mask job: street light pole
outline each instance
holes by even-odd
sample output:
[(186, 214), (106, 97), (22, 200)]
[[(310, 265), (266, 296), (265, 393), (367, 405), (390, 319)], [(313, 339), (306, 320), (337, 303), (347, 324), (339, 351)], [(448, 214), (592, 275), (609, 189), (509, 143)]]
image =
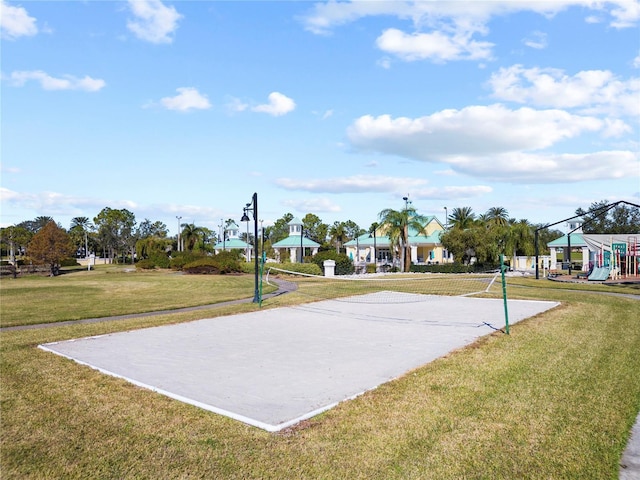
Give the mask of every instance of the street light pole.
[(445, 229), (449, 228), (448, 227), (448, 210), (446, 206), (444, 207), (445, 213)]
[(254, 193), (251, 202), (247, 203), (243, 210), (243, 215), (240, 221), (250, 221), (247, 212), (251, 211), (254, 222), (254, 250), (256, 253), (254, 256), (255, 264), (254, 268), (255, 274), (253, 303), (261, 303), (259, 285), (259, 259), (257, 254), (258, 248), (258, 200), (257, 193)]

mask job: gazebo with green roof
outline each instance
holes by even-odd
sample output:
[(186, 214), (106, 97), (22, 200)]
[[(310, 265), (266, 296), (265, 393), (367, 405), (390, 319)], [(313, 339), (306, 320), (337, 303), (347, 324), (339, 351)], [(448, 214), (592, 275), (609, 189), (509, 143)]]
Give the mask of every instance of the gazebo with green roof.
[(304, 252), (309, 250), (312, 256), (317, 254), (320, 244), (308, 238), (303, 235), (303, 225), (302, 221), (295, 217), (288, 223), (289, 229), (289, 235), (288, 237), (273, 244), (272, 247), (275, 251), (279, 261), (288, 250), (291, 263), (301, 263), (304, 256)]

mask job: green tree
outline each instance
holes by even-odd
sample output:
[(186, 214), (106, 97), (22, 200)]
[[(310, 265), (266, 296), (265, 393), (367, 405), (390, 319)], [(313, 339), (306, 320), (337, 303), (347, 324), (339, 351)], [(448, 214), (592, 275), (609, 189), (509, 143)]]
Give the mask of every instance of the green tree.
[(592, 203), (588, 211), (586, 211), (581, 208), (576, 210), (576, 215), (582, 216), (583, 220), (583, 232), (589, 234), (614, 234), (635, 233), (640, 231), (640, 208), (632, 204), (619, 203), (610, 209), (604, 208), (610, 205), (607, 199), (601, 201)]
[(65, 230), (59, 227), (54, 221), (50, 221), (35, 234), (27, 246), (27, 255), (37, 264), (49, 265), (51, 276), (57, 275), (59, 271), (59, 267), (63, 259), (68, 258), (74, 254), (75, 250), (71, 239)]
[(196, 224), (190, 223), (192, 224), (183, 224), (183, 229), (181, 235), (182, 240), (185, 250), (189, 251), (193, 251), (196, 245), (199, 243), (201, 244), (204, 236), (204, 232), (202, 228), (195, 225)]
[(320, 218), (313, 214), (309, 213), (304, 216), (302, 220), (303, 224), (304, 233), (306, 237), (322, 245), (322, 244), (326, 243), (329, 227), (326, 223), (325, 225)]
[(152, 237), (165, 238), (168, 236), (168, 229), (165, 223), (158, 221), (153, 222), (150, 220), (145, 218), (138, 227), (138, 235), (140, 239), (144, 239), (148, 237)]
[(16, 255), (23, 255), (26, 251), (26, 247), (31, 239), (33, 238), (34, 234), (23, 226), (18, 225), (0, 229), (0, 240), (2, 248), (10, 258), (10, 262), (14, 265), (16, 264)]
[(381, 226), (389, 239), (392, 252), (397, 249), (400, 251), (403, 271), (408, 272), (410, 268), (411, 262), (408, 240), (410, 228), (420, 233), (424, 233), (427, 220), (426, 217), (417, 213), (414, 207), (409, 205), (403, 210), (384, 209), (378, 214)]
[(289, 235), (289, 222), (295, 217), (290, 213), (286, 213), (284, 216), (274, 222), (274, 225), (266, 229), (267, 236), (271, 242), (273, 244), (288, 237)]
[(525, 219), (520, 219), (522, 220), (510, 222), (509, 226), (507, 242), (507, 249), (510, 249), (512, 253), (512, 262), (514, 262), (517, 255), (523, 255), (527, 256), (535, 254), (534, 235), (534, 227)]
[(88, 217), (74, 217), (71, 221), (69, 232), (70, 237), (73, 243), (76, 248), (76, 252), (80, 251), (84, 252), (84, 257), (88, 256), (89, 247), (88, 249), (90, 237), (89, 233), (92, 227), (92, 225)]
[(336, 253), (340, 253), (343, 248), (344, 243), (348, 241), (349, 237), (346, 224), (343, 222), (335, 221), (333, 225), (329, 229), (328, 233), (330, 237), (330, 241), (335, 247)]
[(489, 224), (500, 226), (507, 226), (509, 218), (508, 212), (505, 208), (501, 207), (492, 207), (486, 212), (485, 217)]
[(138, 239), (137, 234), (134, 229), (136, 223), (134, 214), (126, 209), (113, 209), (106, 207), (93, 219), (98, 232), (98, 238), (102, 245), (104, 250), (108, 252), (109, 258), (113, 259), (117, 253), (122, 253), (123, 259), (126, 253), (131, 252), (131, 260), (133, 264), (136, 243)]
[(476, 217), (471, 207), (457, 207), (452, 210), (452, 212), (449, 216), (449, 224), (451, 228), (456, 228), (465, 229), (470, 228), (475, 223)]

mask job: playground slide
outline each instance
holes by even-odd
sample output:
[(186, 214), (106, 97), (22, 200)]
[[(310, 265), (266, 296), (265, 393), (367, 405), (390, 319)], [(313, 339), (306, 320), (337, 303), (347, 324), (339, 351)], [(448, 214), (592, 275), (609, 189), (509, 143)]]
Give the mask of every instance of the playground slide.
[(611, 268), (609, 267), (597, 267), (595, 268), (594, 268), (592, 273), (588, 276), (588, 280), (591, 281), (603, 281), (607, 280), (610, 274)]

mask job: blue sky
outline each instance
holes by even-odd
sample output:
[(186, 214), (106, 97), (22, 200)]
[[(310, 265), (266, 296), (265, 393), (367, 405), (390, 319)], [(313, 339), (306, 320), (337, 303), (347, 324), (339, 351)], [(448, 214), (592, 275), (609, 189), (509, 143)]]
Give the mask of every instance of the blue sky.
[(300, 218), (311, 212), (327, 223), (351, 220), (367, 229), (384, 208), (402, 209), (406, 195), (420, 214), (444, 217), (445, 209), (469, 206), (479, 215), (491, 207), (505, 207), (513, 218), (548, 224), (573, 215), (576, 209), (604, 199), (640, 203), (640, 3), (636, 1), (368, 1), (322, 2), (300, 1), (1, 1), (2, 41), (1, 74), (1, 227), (49, 215), (67, 229), (76, 216), (94, 218), (104, 207), (129, 209), (139, 220), (163, 221), (175, 235), (178, 220), (217, 230), (222, 218), (240, 219), (243, 207), (257, 191), (260, 217), (267, 226), (288, 212)]

